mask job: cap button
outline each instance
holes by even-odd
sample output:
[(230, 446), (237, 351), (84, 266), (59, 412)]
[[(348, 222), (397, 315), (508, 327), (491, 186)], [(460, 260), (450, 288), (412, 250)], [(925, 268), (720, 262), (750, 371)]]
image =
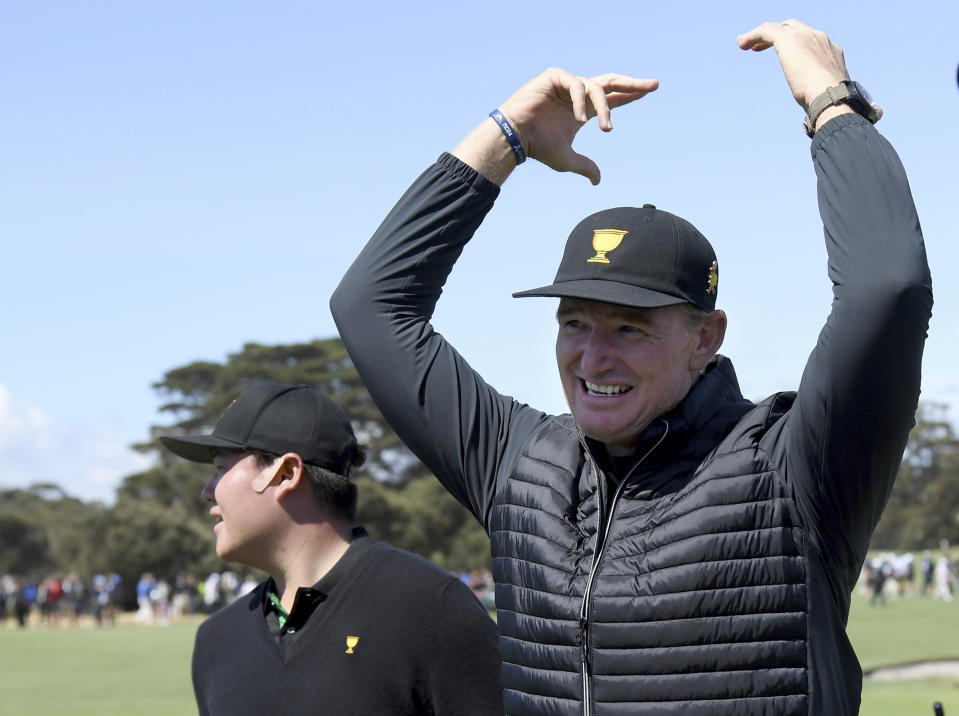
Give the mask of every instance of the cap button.
[(642, 208), (647, 209), (656, 209), (655, 205), (648, 203), (644, 204), (643, 204)]

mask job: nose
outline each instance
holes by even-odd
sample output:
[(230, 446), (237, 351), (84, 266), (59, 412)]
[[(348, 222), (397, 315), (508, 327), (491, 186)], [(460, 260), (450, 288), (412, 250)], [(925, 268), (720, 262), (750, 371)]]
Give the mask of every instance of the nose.
[(584, 342), (580, 362), (580, 367), (584, 375), (591, 376), (598, 376), (611, 368), (614, 362), (614, 357), (611, 344), (607, 337), (601, 331), (593, 330)]
[(214, 474), (209, 479), (201, 491), (201, 497), (206, 501), (210, 503), (215, 502), (215, 489), (219, 479), (218, 475)]

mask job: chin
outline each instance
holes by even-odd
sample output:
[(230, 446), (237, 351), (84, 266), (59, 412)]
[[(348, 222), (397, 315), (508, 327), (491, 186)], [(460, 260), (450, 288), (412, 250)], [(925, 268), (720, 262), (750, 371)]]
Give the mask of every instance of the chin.
[(607, 425), (594, 425), (590, 427), (588, 423), (584, 424), (577, 420), (578, 424), (584, 435), (611, 448), (618, 448), (626, 450), (632, 450), (643, 430), (636, 430), (633, 425), (618, 427)]
[(573, 416), (583, 433), (592, 438), (604, 442), (623, 440), (627, 436), (635, 432), (632, 428), (632, 421), (618, 419), (609, 419), (614, 416), (598, 414), (594, 411), (581, 411), (579, 415), (574, 411)]
[(233, 562), (237, 561), (235, 554), (234, 555), (235, 550), (231, 550), (228, 546), (221, 546), (217, 543), (216, 552), (217, 556), (222, 560), (228, 562)]

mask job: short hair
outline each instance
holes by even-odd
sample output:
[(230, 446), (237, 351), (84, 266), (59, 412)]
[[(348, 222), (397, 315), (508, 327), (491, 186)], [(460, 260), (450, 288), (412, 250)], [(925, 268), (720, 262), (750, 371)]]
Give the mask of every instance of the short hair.
[(700, 308), (694, 304), (687, 302), (678, 304), (683, 311), (691, 328), (698, 328), (712, 312), (708, 310)]
[[(366, 458), (366, 449), (358, 444), (341, 474), (317, 465), (303, 463), (304, 470), (309, 480), (318, 503), (326, 510), (333, 515), (352, 522), (356, 520), (357, 490), (356, 485), (349, 479), (353, 467), (358, 467), (364, 463)], [(280, 456), (266, 451), (252, 451), (257, 467), (261, 469), (272, 465)]]

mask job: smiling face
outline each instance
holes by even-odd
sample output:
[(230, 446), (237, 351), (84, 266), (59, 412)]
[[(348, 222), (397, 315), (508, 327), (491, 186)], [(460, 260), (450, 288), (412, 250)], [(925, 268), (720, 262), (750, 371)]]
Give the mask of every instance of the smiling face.
[(631, 308), (588, 300), (562, 298), (557, 315), (559, 324), (556, 351), (560, 376), (569, 407), (577, 423), (586, 435), (605, 444), (612, 455), (630, 453), (638, 437), (653, 419), (674, 407), (684, 398), (719, 345), (710, 336), (715, 313), (699, 327), (679, 305), (647, 309)]
[(269, 495), (255, 489), (254, 485), (263, 481), (273, 467), (259, 468), (253, 454), (249, 452), (219, 452), (214, 459), (214, 472), (201, 493), (203, 498), (211, 503), (210, 514), (218, 520), (214, 527), (217, 555), (223, 560), (263, 568), (267, 551), (272, 545), (271, 533), (276, 530), (276, 516), (271, 508), (273, 501)]

